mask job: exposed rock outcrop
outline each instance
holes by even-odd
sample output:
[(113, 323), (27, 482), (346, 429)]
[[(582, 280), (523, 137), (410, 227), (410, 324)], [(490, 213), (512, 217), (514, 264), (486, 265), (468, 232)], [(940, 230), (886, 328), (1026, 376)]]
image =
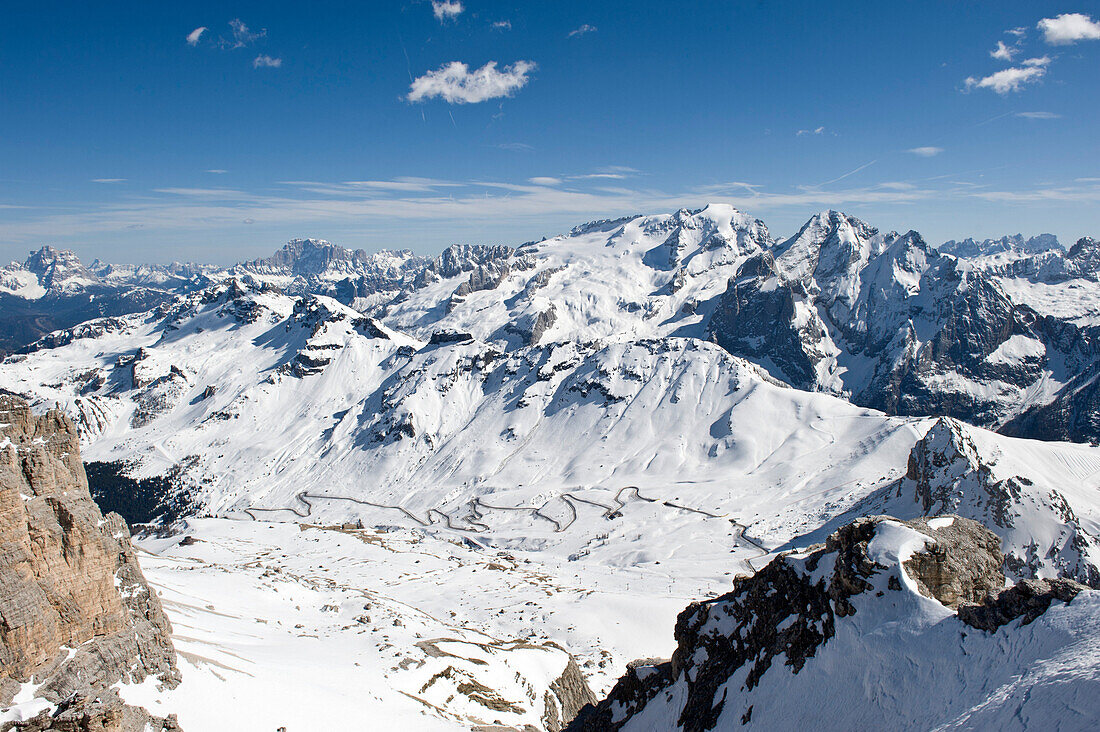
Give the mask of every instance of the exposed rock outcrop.
[(21, 399), (0, 395), (0, 683), (0, 707), (7, 707), (22, 684), (34, 683), (34, 696), (45, 701), (49, 707), (31, 722), (8, 722), (1, 729), (64, 730), (139, 730), (151, 722), (153, 729), (173, 729), (174, 722), (152, 719), (142, 710), (126, 707), (110, 687), (118, 682), (137, 683), (150, 676), (171, 687), (179, 682), (169, 623), (155, 593), (148, 586), (137, 562), (126, 524), (116, 513), (103, 516), (91, 497), (80, 456), (77, 430), (67, 417), (55, 411), (37, 417)]
[[(852, 217), (831, 210), (813, 217), (795, 236), (744, 261), (720, 298), (707, 326), (708, 337), (733, 354), (755, 360), (775, 376), (800, 389), (832, 392), (860, 405), (902, 415), (947, 415), (978, 425), (1038, 439), (1094, 440), (1100, 428), (1088, 409), (1095, 404), (1097, 333), (1062, 316), (1041, 315), (1017, 294), (1010, 295), (1002, 278), (1049, 282), (1094, 278), (1100, 247), (1085, 239), (1067, 253), (1052, 249), (1014, 263), (1036, 267), (1048, 274), (1008, 271), (969, 265), (928, 245), (916, 231), (883, 233)], [(1053, 400), (1045, 394), (1047, 374), (1065, 371), (1070, 378)], [(1048, 271), (1056, 264), (1062, 265), (1059, 275)]]
[[(631, 729), (731, 730), (758, 720), (766, 711), (775, 729), (775, 719), (790, 719), (791, 697), (794, 681), (833, 642), (853, 649), (831, 654), (809, 675), (820, 684), (830, 677), (847, 684), (846, 672), (838, 663), (890, 665), (882, 656), (884, 639), (897, 632), (896, 648), (886, 656), (897, 655), (900, 669), (906, 668), (907, 643), (919, 643), (912, 635), (922, 627), (934, 629), (957, 608), (955, 623), (995, 634), (1012, 621), (1034, 622), (1056, 601), (1066, 604), (1087, 588), (1068, 580), (1030, 582), (1005, 590), (998, 536), (973, 520), (952, 516), (903, 522), (884, 516), (858, 519), (832, 534), (823, 546), (780, 555), (754, 576), (735, 579), (733, 591), (712, 600), (692, 604), (680, 614), (674, 631), (678, 646), (670, 662), (635, 662), (603, 701), (582, 711), (569, 730), (589, 732)], [(888, 724), (893, 701), (869, 691), (849, 697), (837, 692), (849, 707), (836, 719), (822, 720), (826, 729), (852, 728), (843, 721), (873, 718)], [(944, 645), (925, 652), (934, 655), (908, 664), (935, 666), (935, 654), (943, 655), (944, 670), (962, 674), (985, 673), (986, 669), (960, 668), (952, 645), (966, 640), (967, 632), (934, 630), (927, 641)], [(1004, 641), (986, 644), (979, 635), (974, 649), (1003, 654)], [(921, 703), (932, 707), (931, 716), (944, 713), (931, 688)], [(876, 650), (866, 659), (852, 657), (865, 643)], [(904, 695), (907, 670), (903, 674), (892, 693)], [(924, 726), (918, 720), (905, 719), (905, 725)], [(795, 715), (814, 717), (812, 709)], [(778, 728), (797, 728), (787, 721)], [(986, 691), (976, 695), (985, 704)]]
[(988, 598), (979, 604), (965, 605), (959, 608), (959, 618), (972, 627), (992, 632), (1018, 618), (1022, 618), (1025, 625), (1033, 621), (1045, 612), (1055, 600), (1066, 603), (1070, 602), (1086, 587), (1071, 580), (1060, 579), (1044, 580), (1024, 580), (1005, 590), (995, 597)]
[(997, 533), (1002, 539), (1007, 573), (1017, 579), (1065, 577), (1100, 589), (1100, 541), (1084, 528), (1066, 496), (1054, 487), (1043, 485), (1040, 475), (1024, 475), (1000, 466), (996, 455), (985, 455), (975, 438), (976, 431), (953, 419), (941, 418), (916, 445), (911, 452), (906, 478), (901, 487), (902, 500), (908, 493), (925, 514), (955, 513), (977, 520)]

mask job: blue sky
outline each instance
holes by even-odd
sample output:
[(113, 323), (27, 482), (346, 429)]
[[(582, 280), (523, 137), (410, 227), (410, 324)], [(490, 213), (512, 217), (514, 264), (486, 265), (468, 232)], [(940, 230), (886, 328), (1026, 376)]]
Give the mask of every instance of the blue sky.
[(350, 3), (17, 3), (8, 6), (0, 41), (0, 260), (10, 261), (45, 243), (74, 248), (85, 260), (230, 262), (270, 253), (291, 237), (316, 235), (356, 249), (407, 248), (430, 254), (453, 242), (518, 244), (593, 219), (730, 201), (787, 236), (818, 209), (839, 208), (884, 229), (916, 229), (935, 245), (949, 238), (1054, 232), (1065, 242), (1100, 233), (1100, 2), (646, 2), (397, 1)]

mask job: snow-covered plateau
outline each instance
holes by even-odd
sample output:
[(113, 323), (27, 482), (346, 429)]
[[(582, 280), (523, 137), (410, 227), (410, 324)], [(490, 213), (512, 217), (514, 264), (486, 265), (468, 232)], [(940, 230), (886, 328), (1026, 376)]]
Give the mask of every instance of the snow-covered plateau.
[[(1052, 718), (1062, 730), (1094, 728), (1100, 665), (1100, 390), (1100, 243), (1084, 237), (1067, 252), (1050, 235), (928, 246), (917, 232), (885, 232), (836, 211), (818, 213), (790, 238), (777, 241), (760, 220), (723, 204), (697, 210), (596, 222), (522, 246), (453, 246), (433, 259), (402, 252), (353, 252), (319, 240), (295, 240), (274, 256), (230, 267), (81, 265), (73, 253), (45, 250), (0, 271), (0, 299), (42, 309), (106, 300), (117, 308), (42, 336), (0, 362), (0, 389), (22, 395), (40, 410), (56, 405), (76, 423), (93, 493), (103, 506), (141, 507), (162, 525), (137, 543), (142, 568), (172, 622), (183, 682), (175, 689), (122, 685), (122, 699), (160, 716), (175, 712), (184, 730), (443, 729), (563, 729), (578, 712), (584, 729), (866, 728), (885, 719), (899, 729), (1034, 728)], [(985, 574), (937, 584), (978, 543)], [(987, 620), (1024, 602), (1000, 592), (1010, 585), (1036, 601), (1004, 623)], [(753, 651), (716, 662), (715, 644)]]

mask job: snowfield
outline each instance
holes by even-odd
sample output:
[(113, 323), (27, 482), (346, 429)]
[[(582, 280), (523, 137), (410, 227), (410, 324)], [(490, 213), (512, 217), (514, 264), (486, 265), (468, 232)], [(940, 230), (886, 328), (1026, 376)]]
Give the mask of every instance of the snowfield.
[[(139, 688), (121, 686), (125, 699), (157, 713), (177, 712), (184, 730), (358, 729), (361, 720), (395, 729), (467, 729), (476, 724), (543, 727), (544, 694), (567, 664), (566, 652), (545, 644), (552, 642), (574, 654), (593, 691), (604, 693), (631, 658), (672, 651), (671, 628), (676, 615), (690, 599), (728, 584), (729, 577), (703, 577), (687, 554), (662, 566), (609, 567), (538, 552), (491, 550), (457, 538), (437, 538), (406, 528), (341, 529), (278, 523), (207, 519), (189, 522), (187, 543), (180, 537), (140, 541), (142, 567), (171, 619), (184, 682), (175, 690), (159, 693), (153, 681)], [(496, 710), (456, 688), (474, 682), (493, 691)]]

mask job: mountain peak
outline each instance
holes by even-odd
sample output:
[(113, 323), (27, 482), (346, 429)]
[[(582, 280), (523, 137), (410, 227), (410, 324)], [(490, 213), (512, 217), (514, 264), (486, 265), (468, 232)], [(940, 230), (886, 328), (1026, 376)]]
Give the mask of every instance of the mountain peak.
[(49, 268), (60, 264), (69, 267), (83, 267), (79, 258), (72, 250), (64, 249), (58, 249), (49, 245), (45, 245), (36, 251), (31, 252), (23, 264), (23, 268), (43, 276)]
[(980, 241), (968, 237), (960, 241), (950, 240), (939, 247), (939, 251), (961, 258), (988, 256), (1006, 253), (1028, 255), (1038, 254), (1049, 251), (1061, 250), (1062, 246), (1055, 235), (1045, 233), (1025, 239), (1022, 234), (1008, 235), (995, 239), (990, 238)]

